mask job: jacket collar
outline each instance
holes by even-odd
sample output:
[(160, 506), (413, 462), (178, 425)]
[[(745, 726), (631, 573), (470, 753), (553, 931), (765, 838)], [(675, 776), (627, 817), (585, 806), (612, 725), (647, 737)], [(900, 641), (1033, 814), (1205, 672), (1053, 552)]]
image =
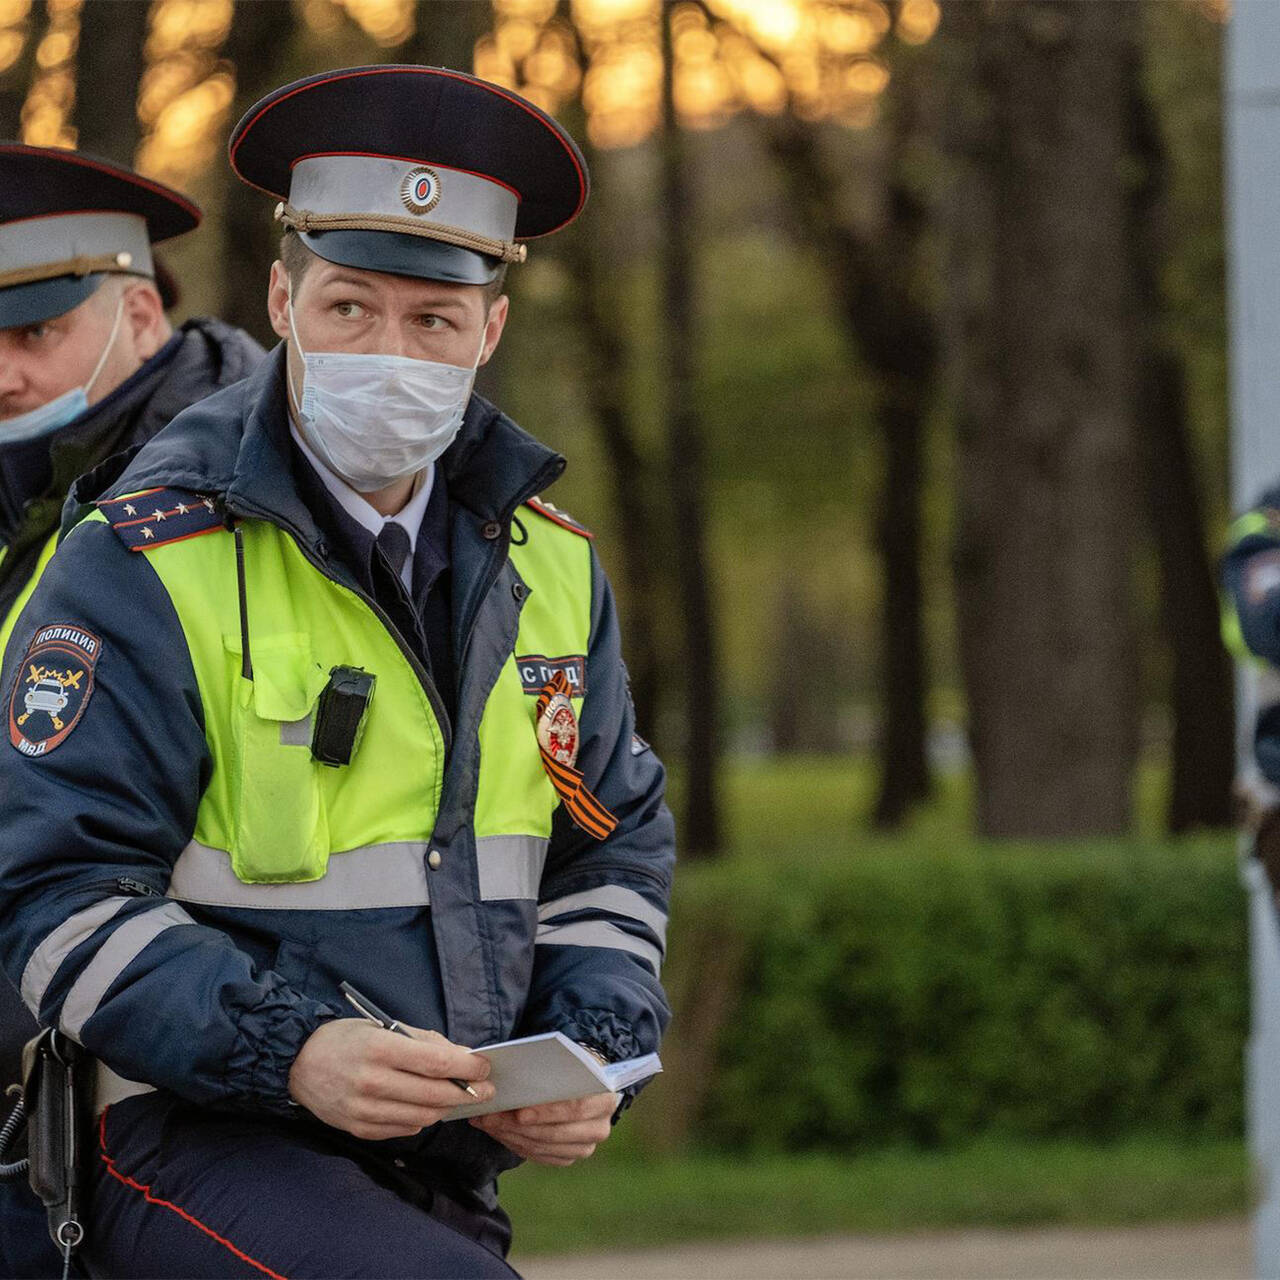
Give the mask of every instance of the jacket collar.
[(55, 513), (76, 478), (100, 460), (132, 443), (150, 423), (150, 435), (164, 424), (154, 420), (150, 404), (167, 375), (182, 339), (177, 334), (123, 383), (73, 421), (50, 436), (0, 447), (0, 506), (7, 535), (21, 539), (28, 525), (37, 526), (48, 537), (49, 512)]
[[(284, 368), (285, 345), (279, 344), (248, 379), (189, 408), (142, 450), (110, 489), (110, 497), (154, 487), (182, 488), (221, 497), (229, 513), (267, 519), (287, 527), (313, 544), (320, 538), (316, 523), (298, 494), (290, 465)], [(507, 522), (519, 504), (554, 481), (564, 471), (565, 459), (533, 438), (483, 398), (472, 395), (458, 437), (441, 460), (451, 501), (471, 510), (480, 520)]]

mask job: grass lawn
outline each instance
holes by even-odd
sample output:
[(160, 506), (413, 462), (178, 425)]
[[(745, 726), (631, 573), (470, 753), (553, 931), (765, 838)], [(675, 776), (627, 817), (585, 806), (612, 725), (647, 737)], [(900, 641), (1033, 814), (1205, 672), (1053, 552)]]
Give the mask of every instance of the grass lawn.
[(899, 1233), (961, 1227), (1011, 1227), (1048, 1224), (1117, 1225), (1168, 1220), (1193, 1220), (1247, 1213), (1250, 1199), (1247, 1157), (1241, 1143), (1229, 1141), (1185, 1145), (1147, 1140), (1132, 1140), (1105, 1147), (1058, 1141), (1017, 1145), (989, 1143), (938, 1153), (887, 1151), (849, 1158), (797, 1155), (735, 1158), (695, 1154), (667, 1161), (643, 1160), (626, 1153), (612, 1159), (606, 1147), (590, 1160), (568, 1169), (526, 1166), (502, 1178), (502, 1199), (515, 1225), (515, 1256), (660, 1246), (697, 1239), (798, 1236), (843, 1233)]
[[(899, 830), (879, 833), (869, 825), (876, 789), (876, 767), (870, 757), (795, 756), (778, 758), (730, 757), (724, 768), (722, 802), (727, 837), (724, 857), (731, 859), (764, 857), (776, 863), (779, 855), (801, 858), (901, 852), (923, 849), (977, 849), (1033, 855), (1047, 846), (1028, 841), (984, 840), (973, 833), (973, 776), (967, 771), (936, 774), (931, 800), (915, 809)], [(1128, 836), (1076, 841), (1048, 842), (1055, 849), (1124, 847), (1163, 844), (1172, 840), (1233, 852), (1236, 838), (1231, 831), (1202, 832), (1172, 839), (1163, 833), (1168, 786), (1167, 759), (1150, 755), (1140, 764), (1134, 784), (1133, 830)], [(678, 816), (681, 784), (678, 769), (672, 771), (669, 796)]]

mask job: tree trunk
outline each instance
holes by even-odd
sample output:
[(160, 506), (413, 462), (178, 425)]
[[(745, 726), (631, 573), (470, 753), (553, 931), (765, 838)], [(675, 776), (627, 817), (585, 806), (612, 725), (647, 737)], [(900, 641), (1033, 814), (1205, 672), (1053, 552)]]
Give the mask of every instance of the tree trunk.
[(1143, 316), (1145, 348), (1141, 362), (1137, 420), (1142, 448), (1147, 503), (1160, 573), (1160, 618), (1173, 661), (1169, 697), (1173, 731), (1168, 826), (1174, 834), (1200, 826), (1228, 827), (1232, 824), (1231, 787), (1235, 766), (1234, 686), (1232, 668), (1219, 634), (1219, 605), (1189, 429), (1184, 362), (1162, 329), (1166, 304), (1161, 285), (1162, 269), (1168, 256), (1167, 157), (1159, 122), (1144, 90), (1139, 64), (1130, 74), (1132, 146), (1143, 167), (1132, 201), (1135, 289)]
[(1134, 484), (1133, 372), (1138, 357), (1128, 243), (1128, 98), (1138, 7), (1029, 0), (1017, 5), (978, 5), (952, 0), (942, 21), (951, 68), (947, 137), (957, 180), (949, 198), (948, 337), (956, 380), (958, 494), (955, 569), (961, 655), (977, 778), (979, 827), (985, 835), (1043, 838), (1122, 833), (1129, 829), (1138, 736), (1138, 691), (1131, 555)]
[(25, 42), (17, 59), (0, 77), (0, 138), (15, 140), (21, 137), (21, 115), (35, 72), (35, 56), (38, 43), (47, 28), (47, 8), (44, 0), (35, 0), (24, 24)]
[[(237, 180), (228, 183), (223, 221), (223, 261), (226, 272), (221, 316), (226, 322), (243, 328), (268, 347), (278, 341), (268, 322), (266, 305), (267, 281), (264, 267), (275, 259), (280, 227), (271, 220), (271, 201), (262, 193)], [(237, 122), (254, 102), (290, 77), (281, 64), (281, 55), (292, 42), (296, 20), (293, 5), (272, 0), (238, 0), (223, 55), (234, 64), (237, 85), (230, 118)]]
[(883, 504), (877, 536), (882, 568), (881, 649), (883, 696), (879, 734), (880, 780), (873, 816), (876, 826), (889, 829), (900, 824), (913, 804), (927, 797), (930, 784), (927, 754), (927, 694), (921, 562), (924, 419), (932, 370), (922, 372), (922, 381), (885, 375), (879, 394), (878, 412), (886, 459)]
[(397, 60), (424, 65), (443, 66), (468, 73), (472, 72), (475, 43), (489, 27), (492, 6), (471, 0), (419, 0), (416, 10), (417, 19), (414, 34), (396, 53)]
[(885, 460), (883, 500), (877, 530), (882, 586), (881, 633), (880, 784), (873, 817), (878, 826), (895, 826), (928, 791), (925, 646), (923, 630), (922, 540), (923, 430), (936, 374), (938, 341), (931, 309), (914, 295), (913, 285), (924, 241), (927, 216), (905, 179), (905, 155), (914, 125), (913, 98), (917, 85), (909, 80), (890, 112), (884, 226), (874, 235), (863, 234), (844, 215), (835, 179), (821, 157), (813, 128), (788, 115), (763, 122), (764, 135), (789, 190), (791, 211), (802, 242), (826, 263), (849, 340), (877, 380), (877, 414)]
[(657, 505), (650, 466), (640, 451), (627, 406), (625, 338), (617, 320), (618, 308), (606, 302), (607, 272), (600, 271), (598, 235), (580, 223), (562, 234), (558, 248), (565, 262), (587, 360), (583, 381), (606, 457), (614, 509), (626, 534), (621, 543), (626, 609), (624, 637), (639, 732), (647, 738), (654, 737), (661, 676), (657, 637), (661, 592), (658, 549), (666, 545), (655, 517)]
[(675, 569), (684, 642), (681, 658), (685, 730), (684, 759), (685, 800), (681, 836), (686, 857), (710, 856), (719, 851), (721, 836), (717, 783), (720, 758), (718, 657), (709, 579), (706, 528), (706, 468), (704, 442), (696, 408), (692, 357), (695, 335), (691, 233), (694, 214), (688, 180), (684, 138), (674, 112), (671, 11), (663, 7), (664, 94), (661, 146), (661, 298), (666, 327), (667, 447), (668, 488), (675, 521)]
[(1234, 824), (1231, 793), (1235, 767), (1234, 678), (1220, 634), (1219, 601), (1204, 530), (1203, 509), (1190, 446), (1184, 369), (1181, 357), (1165, 346), (1151, 351), (1143, 362), (1138, 424), (1143, 444), (1148, 502), (1161, 576), (1161, 624), (1173, 655), (1169, 697), (1172, 726), (1170, 795), (1166, 822), (1171, 833), (1181, 833), (1197, 827), (1228, 827)]
[(81, 8), (79, 41), (76, 62), (76, 95), (74, 111), (78, 148), (131, 167), (139, 140), (136, 88), (142, 77), (150, 0), (115, 0), (111, 3), (91, 0)]

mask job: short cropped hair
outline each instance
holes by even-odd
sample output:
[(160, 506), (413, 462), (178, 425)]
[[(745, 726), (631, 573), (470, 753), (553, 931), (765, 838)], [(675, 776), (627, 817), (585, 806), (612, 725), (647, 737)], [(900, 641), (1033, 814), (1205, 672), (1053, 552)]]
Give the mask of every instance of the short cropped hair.
[[(287, 228), (281, 238), (279, 254), (292, 288), (298, 287), (316, 256), (305, 244), (293, 228)], [(502, 263), (495, 279), (483, 286), (486, 309), (502, 294), (508, 264)]]

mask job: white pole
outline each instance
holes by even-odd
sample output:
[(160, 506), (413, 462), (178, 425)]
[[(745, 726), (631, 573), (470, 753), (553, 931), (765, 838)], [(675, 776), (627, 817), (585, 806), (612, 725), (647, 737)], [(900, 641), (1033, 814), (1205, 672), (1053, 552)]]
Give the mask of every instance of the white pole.
[[(1263, 488), (1280, 481), (1280, 4), (1273, 0), (1238, 0), (1227, 30), (1225, 73), (1225, 220), (1228, 244), (1228, 314), (1230, 338), (1232, 501), (1236, 513), (1253, 503)], [(1280, 1277), (1280, 928), (1271, 890), (1260, 865), (1249, 858), (1243, 867), (1250, 900), (1252, 1019), (1246, 1067), (1249, 1140), (1258, 1178), (1258, 1204), (1255, 1219), (1255, 1266), (1260, 1277)], [(1253, 761), (1252, 734), (1259, 704), (1280, 699), (1280, 684), (1273, 673), (1264, 677), (1243, 668), (1238, 674), (1238, 755), (1240, 779), (1254, 791), (1267, 789)]]

